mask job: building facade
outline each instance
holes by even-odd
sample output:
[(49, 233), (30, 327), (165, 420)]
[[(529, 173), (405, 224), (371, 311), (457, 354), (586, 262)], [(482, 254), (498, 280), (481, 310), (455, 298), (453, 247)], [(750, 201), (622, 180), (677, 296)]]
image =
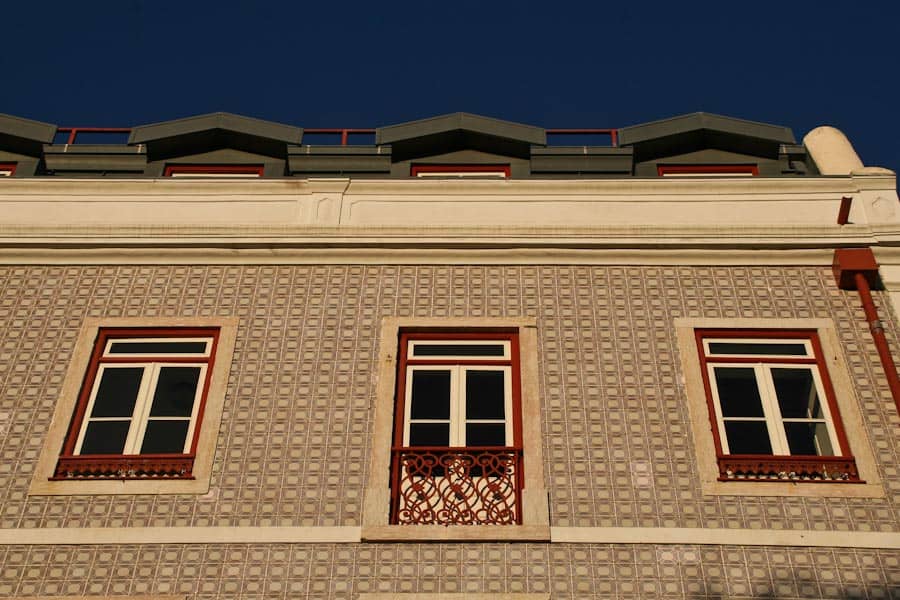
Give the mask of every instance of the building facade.
[(899, 380), (894, 362), (900, 343), (900, 213), (894, 172), (863, 165), (842, 133), (827, 126), (812, 131), (799, 144), (787, 128), (700, 113), (614, 130), (551, 130), (460, 113), (370, 130), (307, 130), (223, 113), (113, 131), (61, 128), (5, 115), (0, 123), (0, 598), (345, 598), (358, 600), (632, 598), (888, 598), (900, 596)]

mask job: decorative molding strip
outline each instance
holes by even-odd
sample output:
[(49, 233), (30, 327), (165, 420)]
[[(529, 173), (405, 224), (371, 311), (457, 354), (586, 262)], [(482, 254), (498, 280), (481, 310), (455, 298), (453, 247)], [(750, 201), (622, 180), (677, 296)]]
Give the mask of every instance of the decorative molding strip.
[[(168, 527), (0, 529), (0, 545), (193, 544), (263, 544), (286, 543), (358, 543), (362, 541), (361, 528), (356, 526), (317, 527)], [(610, 527), (563, 527), (555, 526), (550, 528), (550, 543), (623, 544), (644, 544), (825, 547), (845, 548), (900, 549), (900, 534), (892, 532), (740, 529)]]
[(893, 532), (788, 530), (752, 529), (657, 528), (622, 527), (551, 527), (551, 543), (635, 544), (722, 545), (755, 546), (798, 546), (855, 548), (900, 549), (900, 534)]
[(802, 266), (829, 266), (833, 259), (833, 249), (787, 250), (768, 250), (630, 249), (523, 248), (519, 249), (399, 248), (368, 248), (362, 249), (340, 248), (294, 248), (290, 249), (228, 248), (108, 248), (96, 249), (0, 248), (0, 264), (14, 265), (37, 264), (43, 265), (140, 264), (227, 264), (231, 265), (326, 264), (452, 264), (481, 265), (500, 264), (517, 265), (556, 264), (579, 265), (676, 265), (746, 266), (759, 265)]
[(424, 593), (389, 593), (362, 593), (358, 596), (358, 600), (550, 600), (550, 593), (544, 593)]
[(561, 193), (569, 195), (624, 194), (630, 195), (653, 194), (659, 195), (688, 194), (716, 195), (727, 194), (803, 194), (855, 192), (874, 183), (887, 189), (895, 187), (895, 174), (878, 174), (871, 175), (785, 178), (744, 177), (726, 178), (641, 178), (631, 177), (600, 179), (510, 179), (492, 181), (467, 179), (432, 181), (417, 179), (299, 178), (241, 180), (237, 179), (201, 179), (141, 178), (137, 179), (71, 178), (12, 178), (4, 183), (2, 196), (63, 194), (67, 196), (117, 194), (142, 196), (266, 194), (281, 193), (307, 194), (320, 192), (368, 195), (412, 195), (433, 194), (447, 196), (482, 194), (487, 195), (543, 195)]

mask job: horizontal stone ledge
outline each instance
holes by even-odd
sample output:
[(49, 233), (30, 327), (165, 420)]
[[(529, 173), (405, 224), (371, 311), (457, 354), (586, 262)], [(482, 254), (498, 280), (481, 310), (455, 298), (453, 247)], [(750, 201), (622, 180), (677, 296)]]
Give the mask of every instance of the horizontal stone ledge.
[[(376, 536), (364, 536), (362, 527), (355, 526), (265, 526), (261, 527), (224, 526), (220, 527), (136, 527), (0, 529), (0, 545), (115, 545), (138, 544), (253, 544), (362, 543), (364, 537), (380, 542), (410, 542), (437, 541), (451, 543), (477, 543), (489, 541), (474, 531), (478, 526), (442, 527), (441, 535), (433, 538), (404, 535), (404, 526), (387, 526), (379, 528)], [(554, 526), (549, 528), (549, 543), (600, 544), (700, 545), (900, 549), (900, 533), (892, 532), (749, 529), (670, 528), (662, 527), (570, 527)], [(509, 539), (495, 531), (489, 536), (491, 541), (522, 541), (539, 539), (546, 536), (545, 531), (516, 536), (512, 526)], [(384, 530), (397, 530), (392, 534)]]
[(711, 545), (760, 546), (797, 546), (900, 549), (900, 532), (840, 531), (749, 529), (673, 528), (615, 527), (551, 527), (551, 541), (558, 543), (641, 544)]
[(0, 248), (0, 265), (103, 265), (158, 264), (187, 265), (209, 264), (228, 265), (322, 265), (511, 265), (666, 266), (830, 266), (833, 261), (833, 248), (791, 250), (681, 249), (677, 248), (631, 249), (521, 248), (514, 249), (412, 248), (267, 248), (32, 248)]

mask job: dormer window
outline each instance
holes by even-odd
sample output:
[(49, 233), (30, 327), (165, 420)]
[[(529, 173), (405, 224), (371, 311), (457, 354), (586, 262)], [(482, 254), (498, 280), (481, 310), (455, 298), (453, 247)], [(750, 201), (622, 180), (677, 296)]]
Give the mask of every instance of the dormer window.
[(168, 177), (218, 178), (255, 178), (263, 176), (263, 165), (178, 165), (166, 165), (163, 176)]
[(411, 167), (411, 176), (421, 178), (465, 178), (504, 179), (510, 177), (510, 166), (502, 164), (432, 164), (424, 165), (414, 163)]
[(758, 166), (753, 164), (728, 164), (676, 165), (668, 164), (670, 165), (659, 164), (657, 167), (657, 174), (662, 177), (750, 177), (759, 175)]

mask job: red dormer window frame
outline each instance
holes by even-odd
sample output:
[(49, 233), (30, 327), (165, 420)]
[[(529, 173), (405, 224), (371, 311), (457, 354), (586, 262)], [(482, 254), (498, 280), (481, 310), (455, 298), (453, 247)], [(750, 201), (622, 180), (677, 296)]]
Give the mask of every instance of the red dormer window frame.
[(192, 165), (172, 164), (166, 166), (163, 175), (165, 177), (170, 177), (174, 175), (244, 175), (263, 177), (264, 165)]
[(658, 176), (675, 175), (684, 175), (688, 176), (693, 175), (699, 176), (706, 175), (744, 175), (759, 176), (758, 166), (754, 164), (717, 164), (687, 165), (657, 164), (657, 170)]
[(506, 164), (412, 164), (410, 173), (412, 177), (417, 177), (421, 174), (444, 174), (450, 177), (457, 173), (482, 173), (487, 174), (498, 173), (502, 173), (505, 179), (511, 177), (511, 170), (510, 165)]
[(8, 175), (1, 175), (4, 177), (10, 177), (14, 176), (17, 167), (17, 163), (13, 162), (0, 162), (0, 171), (9, 171)]

